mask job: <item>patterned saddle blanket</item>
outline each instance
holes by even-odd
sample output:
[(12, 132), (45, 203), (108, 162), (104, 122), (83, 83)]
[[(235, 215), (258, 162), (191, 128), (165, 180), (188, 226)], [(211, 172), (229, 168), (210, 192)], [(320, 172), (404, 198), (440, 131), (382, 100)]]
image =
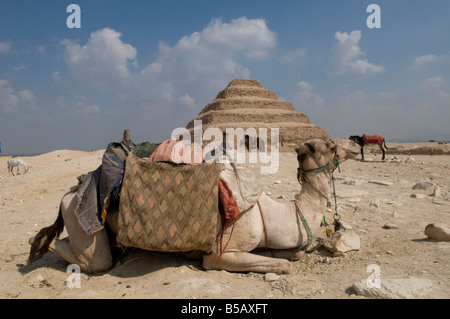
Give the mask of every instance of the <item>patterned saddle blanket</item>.
[(161, 162), (149, 162), (131, 153), (127, 159), (120, 198), (119, 216), (117, 242), (125, 247), (134, 247), (153, 251), (176, 252), (199, 250), (210, 252), (218, 234), (218, 184), (222, 165), (217, 163), (193, 165), (179, 165)]

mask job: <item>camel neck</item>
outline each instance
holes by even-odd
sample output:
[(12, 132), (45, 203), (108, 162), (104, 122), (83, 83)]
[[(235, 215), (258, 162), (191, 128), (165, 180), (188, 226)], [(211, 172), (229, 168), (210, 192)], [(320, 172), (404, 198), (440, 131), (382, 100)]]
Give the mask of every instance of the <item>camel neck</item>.
[[(308, 176), (307, 180), (304, 180), (302, 184), (302, 188), (297, 202), (301, 208), (306, 207), (310, 209), (303, 209), (305, 212), (305, 214), (318, 214), (322, 215), (327, 205), (328, 201), (328, 197), (329, 183), (325, 173), (313, 174), (315, 175)], [(307, 218), (310, 216), (304, 216)]]

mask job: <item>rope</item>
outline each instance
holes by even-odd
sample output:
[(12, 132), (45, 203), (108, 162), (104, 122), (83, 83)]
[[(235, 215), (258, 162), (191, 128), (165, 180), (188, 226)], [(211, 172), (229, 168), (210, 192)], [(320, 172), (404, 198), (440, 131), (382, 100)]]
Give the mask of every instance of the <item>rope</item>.
[[(295, 203), (296, 211), (299, 216), (306, 231), (307, 235), (307, 244), (306, 244), (302, 247), (298, 247), (297, 250), (297, 252), (302, 251), (306, 251), (312, 243), (314, 237), (312, 233), (311, 229), (306, 219), (301, 212), (297, 202), (293, 202)], [(300, 224), (299, 226), (299, 230), (301, 233)]]
[(302, 170), (303, 175), (304, 174), (307, 173), (314, 172), (318, 173), (326, 169), (331, 165), (336, 163), (339, 170), (339, 172), (341, 172), (340, 167), (340, 163), (338, 159), (336, 159), (334, 160), (329, 162), (325, 165), (321, 167), (315, 169), (307, 170)]
[[(319, 173), (329, 168), (332, 164), (336, 164), (340, 174), (341, 171), (339, 159), (335, 158), (334, 160), (329, 162), (325, 165), (321, 167), (315, 169), (307, 170), (303, 170), (299, 168), (298, 169), (298, 177), (300, 183), (300, 176), (304, 176), (302, 177), (307, 180), (305, 174), (314, 172), (315, 173)], [(340, 215), (337, 210), (337, 197), (336, 193), (335, 186), (334, 170), (332, 170), (330, 175), (333, 187), (333, 193), (335, 204), (335, 210), (334, 219), (335, 231), (339, 230), (340, 228)], [(325, 215), (324, 218), (324, 223), (326, 227), (328, 225), (327, 224), (325, 220)]]

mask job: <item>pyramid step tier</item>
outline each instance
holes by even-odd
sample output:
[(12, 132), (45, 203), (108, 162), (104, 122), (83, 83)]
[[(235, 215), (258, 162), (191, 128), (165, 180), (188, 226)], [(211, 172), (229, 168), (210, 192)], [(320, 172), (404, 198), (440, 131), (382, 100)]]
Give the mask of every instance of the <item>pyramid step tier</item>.
[(215, 110), (219, 111), (219, 110), (242, 109), (263, 109), (261, 110), (270, 109), (288, 110), (293, 111), (295, 110), (291, 103), (282, 100), (278, 100), (259, 98), (251, 98), (249, 97), (245, 98), (216, 99), (207, 105), (199, 114)]
[[(213, 111), (202, 113), (194, 120), (201, 120), (203, 124), (209, 125), (215, 123), (232, 123), (236, 122), (241, 123), (241, 122), (256, 123), (282, 123), (286, 122), (309, 123), (308, 117), (304, 114), (298, 112), (283, 110), (275, 110), (271, 109), (255, 111), (254, 109), (240, 109), (238, 110), (233, 110)], [(195, 124), (193, 119), (187, 126), (187, 128), (191, 128)]]

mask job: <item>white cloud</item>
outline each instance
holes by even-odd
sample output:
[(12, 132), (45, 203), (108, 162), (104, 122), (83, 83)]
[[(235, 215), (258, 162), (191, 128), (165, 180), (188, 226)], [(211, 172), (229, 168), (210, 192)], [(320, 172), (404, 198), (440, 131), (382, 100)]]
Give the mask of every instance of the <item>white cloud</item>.
[(56, 71), (52, 72), (52, 78), (55, 83), (57, 83), (61, 81), (61, 77), (59, 71)]
[(78, 80), (82, 82), (87, 81), (87, 84), (93, 84), (101, 88), (105, 88), (111, 83), (117, 83), (125, 84), (130, 79), (131, 75), (129, 68), (129, 61), (134, 61), (136, 57), (137, 53), (136, 49), (131, 45), (124, 43), (120, 40), (121, 34), (109, 28), (105, 28), (91, 33), (90, 37), (86, 44), (82, 46), (70, 40), (62, 40), (65, 47), (65, 53), (64, 57), (69, 66), (72, 75)]
[(352, 72), (364, 75), (370, 75), (384, 72), (384, 67), (369, 63), (367, 59), (363, 59), (365, 54), (358, 45), (361, 38), (361, 31), (356, 30), (348, 34), (345, 32), (336, 31), (335, 36), (337, 42), (333, 48), (333, 59), (331, 68), (334, 73), (341, 74)]
[(10, 86), (9, 82), (6, 80), (1, 79), (0, 82), (0, 108), (3, 112), (7, 113), (11, 113), (15, 112), (17, 105), (19, 102), (19, 98), (15, 92)]
[(0, 53), (9, 53), (11, 50), (11, 43), (7, 42), (0, 42)]
[(30, 103), (31, 102), (34, 100), (34, 95), (32, 91), (27, 89), (28, 90), (25, 90), (18, 92), (19, 97), (22, 101)]
[(426, 55), (418, 57), (415, 58), (413, 63), (410, 69), (416, 69), (421, 67), (427, 64), (446, 60), (448, 57), (444, 55), (439, 56), (434, 54), (428, 54), (430, 55)]
[(0, 78), (0, 111), (5, 112), (3, 113), (10, 114), (16, 112), (17, 108), (21, 102), (30, 103), (34, 101), (34, 96), (33, 92), (29, 90), (25, 90), (17, 92), (13, 89), (8, 81)]
[(203, 99), (198, 96), (211, 98), (230, 81), (235, 78), (246, 78), (250, 77), (250, 71), (238, 60), (243, 56), (249, 59), (258, 60), (266, 58), (275, 45), (277, 36), (267, 26), (263, 19), (249, 19), (242, 17), (227, 23), (219, 19), (214, 19), (202, 30), (182, 37), (174, 46), (170, 46), (165, 43), (161, 42), (159, 46), (159, 52), (156, 59), (135, 76), (133, 84), (143, 98), (160, 107), (176, 101), (181, 102), (181, 106), (193, 105), (186, 99), (180, 99), (173, 97), (179, 92), (189, 91), (189, 97), (198, 101)]
[(301, 109), (314, 109), (316, 110), (324, 107), (325, 103), (324, 99), (318, 94), (314, 90), (314, 86), (305, 81), (301, 81), (297, 83), (298, 90), (294, 96), (294, 103)]
[[(158, 54), (153, 62), (139, 69), (131, 68), (131, 64), (137, 67), (137, 50), (132, 45), (125, 43), (121, 40), (121, 33), (108, 28), (92, 32), (89, 39), (85, 44), (80, 44), (71, 40), (62, 40), (65, 50), (64, 58), (69, 67), (70, 73), (79, 83), (105, 89), (120, 86), (126, 91), (126, 95), (132, 97), (136, 103), (150, 107), (167, 107), (175, 103), (184, 106), (193, 104), (190, 100), (176, 98), (189, 91), (189, 97), (198, 101), (198, 96), (209, 97), (233, 79), (239, 77), (246, 78), (250, 77), (250, 71), (240, 61), (243, 57), (248, 59), (259, 60), (266, 58), (274, 47), (276, 42), (276, 34), (268, 28), (264, 19), (249, 19), (242, 17), (228, 23), (218, 19), (212, 20), (204, 29), (182, 37), (175, 45), (171, 46), (161, 42), (159, 46)], [(57, 82), (60, 78), (59, 73), (53, 73), (52, 77)]]
[(178, 100), (184, 105), (190, 108), (195, 108), (196, 106), (195, 101), (190, 95), (186, 93), (186, 94), (179, 98)]
[(14, 71), (16, 72), (26, 69), (26, 67), (23, 63), (19, 65), (15, 67), (14, 66)]
[(47, 51), (46, 47), (42, 45), (38, 45), (37, 47), (36, 45), (36, 51), (42, 54), (45, 54)]
[(420, 86), (421, 89), (429, 91), (437, 91), (443, 88), (446, 83), (445, 79), (441, 76), (434, 76), (429, 78), (428, 78), (421, 83)]
[(214, 19), (206, 28), (199, 32), (195, 32), (180, 39), (176, 45), (172, 47), (162, 44), (160, 47), (160, 55), (158, 61), (163, 64), (165, 68), (172, 68), (172, 71), (185, 80), (196, 81), (204, 77), (209, 83), (212, 78), (223, 84), (223, 79), (229, 80), (232, 77), (249, 77), (249, 70), (237, 61), (236, 57), (240, 54), (253, 59), (262, 59), (268, 56), (270, 50), (275, 46), (276, 38), (275, 33), (269, 30), (263, 19), (249, 19), (242, 17), (234, 20), (229, 23), (225, 23), (220, 19)]
[(76, 117), (86, 118), (86, 117), (100, 113), (100, 109), (97, 105), (89, 103), (87, 97), (85, 96), (78, 96), (75, 101), (70, 101), (69, 104), (70, 107), (69, 114)]

